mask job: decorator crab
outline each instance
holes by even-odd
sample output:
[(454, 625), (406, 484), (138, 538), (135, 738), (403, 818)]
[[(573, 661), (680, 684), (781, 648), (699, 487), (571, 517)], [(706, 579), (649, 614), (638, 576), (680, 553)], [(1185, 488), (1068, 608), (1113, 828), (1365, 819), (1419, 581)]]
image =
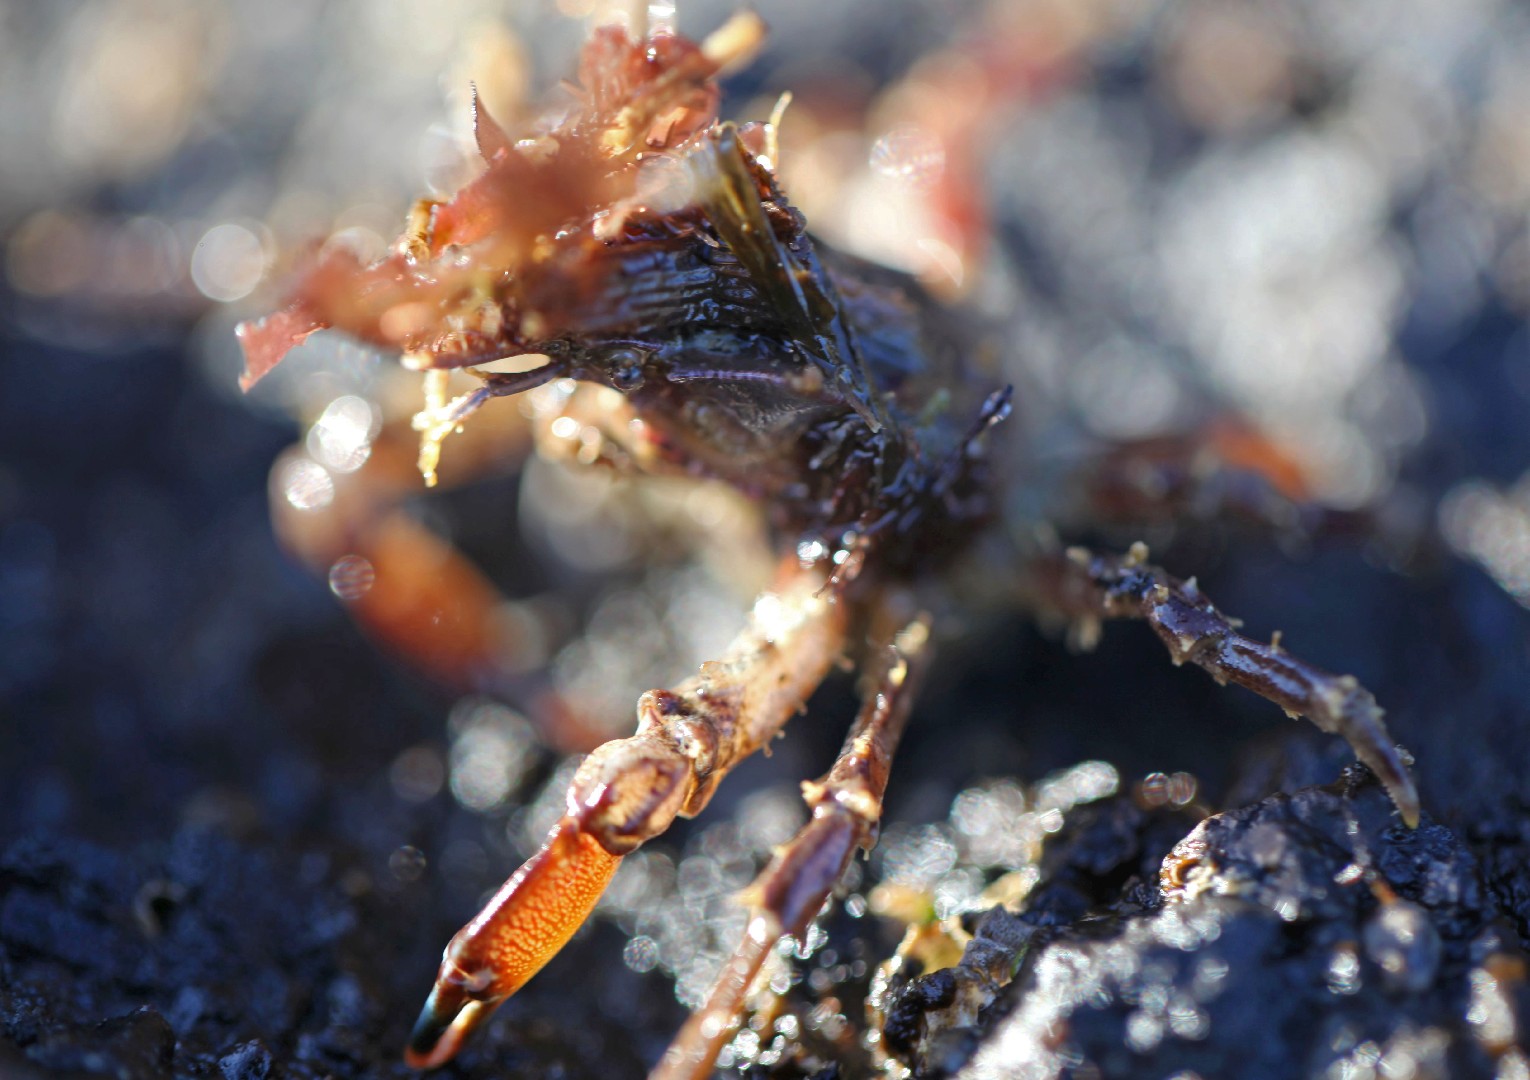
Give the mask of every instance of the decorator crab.
[[(594, 748), (572, 779), (564, 813), (542, 846), (451, 941), (405, 1054), (419, 1068), (447, 1062), (474, 1028), (549, 961), (587, 917), (624, 857), (679, 817), (700, 814), (729, 770), (774, 739), (835, 664), (847, 659), (861, 671), (863, 704), (832, 770), (802, 787), (811, 819), (775, 856), (742, 900), (752, 912), (741, 944), (655, 1071), (667, 1078), (704, 1076), (731, 1035), (751, 982), (782, 935), (803, 935), (858, 850), (874, 845), (889, 766), (911, 698), (937, 644), (927, 598), (982, 553), (984, 590), (1068, 623), (1086, 647), (1107, 618), (1146, 621), (1177, 664), (1191, 663), (1342, 736), (1387, 788), (1404, 822), (1418, 822), (1418, 795), (1373, 697), (1351, 677), (1327, 674), (1273, 642), (1250, 640), (1196, 586), (1152, 565), (1142, 543), (1117, 556), (1019, 539), (1000, 500), (1012, 390), (997, 383), (979, 340), (909, 277), (841, 255), (817, 242), (777, 181), (776, 123), (719, 123), (716, 77), (754, 51), (764, 28), (743, 14), (697, 45), (662, 28), (597, 30), (583, 49), (577, 99), (517, 136), (479, 108), (475, 119), (483, 171), (447, 201), (418, 203), (398, 243), (372, 265), (336, 248), (313, 262), (284, 310), (240, 328), (250, 385), (314, 330), (332, 328), (389, 351), (425, 376), (428, 403), (416, 418), (420, 471), (433, 484), (448, 434), (447, 456), (480, 454), (474, 436), (518, 444), (526, 419), (489, 416), (494, 399), (538, 391), (532, 426), (539, 451), (641, 474), (719, 480), (767, 508), (785, 559), (727, 653), (678, 685), (641, 695), (636, 734)], [(285, 514), (287, 539), (321, 566), (358, 554), (378, 580), (411, 581), (410, 567), (427, 561), (437, 571), (421, 586), (355, 591), (356, 616), (375, 633), (439, 671), (462, 672), (513, 646), (482, 580), (422, 530), (391, 522), (384, 511), (407, 488), (399, 458), (375, 447), (366, 485), (330, 478), (329, 515)], [(1183, 453), (1121, 451), (1156, 477), (1163, 506), (1208, 474), (1177, 472)], [(534, 712), (552, 742), (580, 746), (580, 718), (551, 706)], [(1115, 489), (1121, 458), (1100, 467), (1090, 482), (1119, 506), (1134, 496)], [(477, 379), (460, 395), (448, 389), (452, 371)], [(1217, 460), (1221, 475), (1247, 468), (1229, 454)]]

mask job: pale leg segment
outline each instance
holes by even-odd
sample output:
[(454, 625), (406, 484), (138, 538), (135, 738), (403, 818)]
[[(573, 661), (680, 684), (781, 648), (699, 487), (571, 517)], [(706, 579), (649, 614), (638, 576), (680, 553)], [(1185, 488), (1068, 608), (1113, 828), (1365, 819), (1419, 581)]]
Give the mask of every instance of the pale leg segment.
[(857, 719), (835, 764), (822, 780), (803, 783), (804, 798), (813, 812), (809, 823), (783, 847), (741, 897), (752, 911), (743, 938), (733, 956), (725, 963), (703, 1005), (693, 1013), (651, 1075), (649, 1080), (699, 1080), (709, 1075), (719, 1053), (737, 1027), (747, 995), (767, 956), (784, 934), (801, 938), (858, 851), (874, 845), (889, 771), (917, 680), (910, 674), (925, 669), (929, 622), (922, 616), (903, 629), (893, 643), (883, 649)]

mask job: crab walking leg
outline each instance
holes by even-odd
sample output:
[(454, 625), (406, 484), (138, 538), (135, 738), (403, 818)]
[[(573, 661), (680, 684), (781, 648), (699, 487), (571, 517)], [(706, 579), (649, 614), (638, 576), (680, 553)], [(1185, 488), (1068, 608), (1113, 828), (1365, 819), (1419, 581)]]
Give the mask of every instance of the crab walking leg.
[(1305, 716), (1323, 730), (1343, 736), (1359, 758), (1380, 778), (1407, 825), (1418, 825), (1419, 803), (1415, 785), (1383, 722), (1383, 711), (1352, 675), (1332, 675), (1287, 652), (1276, 639), (1264, 644), (1235, 632), (1239, 622), (1223, 614), (1200, 592), (1193, 578), (1184, 582), (1147, 563), (1147, 545), (1136, 543), (1126, 556), (1094, 554), (1079, 548), (1069, 549), (1065, 558), (1043, 559), (1038, 585), (1041, 603), (1081, 626), (1085, 646), (1093, 643), (1101, 619), (1139, 619), (1148, 623), (1168, 649), (1175, 666), (1190, 662), (1208, 672), (1219, 684), (1237, 683), (1279, 706), (1291, 716)]
[(803, 783), (804, 798), (813, 812), (809, 823), (782, 848), (741, 898), (753, 909), (740, 945), (720, 972), (703, 1005), (692, 1014), (652, 1074), (649, 1080), (698, 1080), (708, 1075), (717, 1057), (736, 1027), (746, 996), (770, 950), (783, 935), (801, 937), (858, 850), (874, 846), (891, 760), (905, 721), (916, 679), (910, 673), (923, 670), (929, 623), (923, 616), (908, 625), (885, 651), (884, 666), (866, 694), (862, 709), (835, 764), (821, 781)]
[[(387, 425), (372, 443), (365, 464), (350, 472), (326, 468), (300, 446), (288, 449), (272, 468), (270, 488), (272, 524), (284, 549), (320, 577), (341, 573), (346, 566), (364, 568), (360, 585), (340, 579), (334, 587), (363, 631), (395, 655), (434, 680), (461, 690), (484, 692), (516, 701), (535, 723), (544, 741), (563, 753), (586, 752), (611, 734), (525, 669), (530, 643), (519, 623), (505, 615), (505, 596), (464, 554), (405, 510), (404, 501), (419, 490), (417, 436), (405, 425)], [(523, 458), (532, 446), (532, 427), (511, 407), (488, 423), (471, 426), (460, 436), (441, 478), (447, 489), (505, 468)]]
[(1280, 447), (1232, 419), (1223, 419), (1183, 436), (1150, 438), (1116, 444), (1087, 464), (1069, 486), (1076, 500), (1064, 509), (1064, 518), (1122, 529), (1202, 522), (1234, 522), (1279, 532), (1329, 530), (1346, 525), (1345, 516), (1321, 510), (1305, 498), (1304, 477)]
[(749, 627), (732, 644), (723, 659), (703, 665), (699, 675), (670, 690), (650, 690), (639, 700), (637, 734), (599, 746), (577, 771), (567, 794), (567, 809), (542, 848), (507, 881), (485, 908), (447, 944), (434, 988), (413, 1031), (405, 1058), (414, 1067), (433, 1068), (450, 1059), (470, 1032), (554, 956), (589, 915), (623, 856), (665, 830), (677, 815), (693, 816), (706, 805), (722, 776), (751, 753), (768, 743), (815, 690), (844, 646), (844, 612), (820, 571), (795, 568), (780, 593), (767, 593), (757, 601)]
[[(323, 577), (343, 555), (363, 555), (376, 575), (371, 587), (344, 593), (354, 616), (370, 634), (439, 680), (468, 686), (492, 668), (494, 655), (511, 645), (495, 639), (492, 616), (500, 594), (460, 554), (402, 511), (402, 502), (420, 488), (414, 433), (393, 424), (364, 446), (365, 462), (351, 471), (325, 467), (300, 446), (284, 452), (271, 473), (271, 512), (278, 539), (289, 552)], [(508, 409), (505, 422), (481, 425), (463, 438), (464, 450), (451, 473), (452, 482), (522, 459), (530, 446), (529, 427)]]

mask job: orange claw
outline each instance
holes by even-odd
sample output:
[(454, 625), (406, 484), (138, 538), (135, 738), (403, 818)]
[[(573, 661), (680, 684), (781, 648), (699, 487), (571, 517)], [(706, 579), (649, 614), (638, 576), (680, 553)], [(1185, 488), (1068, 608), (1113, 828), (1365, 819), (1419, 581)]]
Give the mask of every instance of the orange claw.
[(558, 822), (541, 849), (517, 870), (476, 917), (455, 935), (445, 950), (436, 982), (414, 1028), (404, 1055), (408, 1065), (422, 1069), (439, 1067), (455, 1055), (465, 1038), (550, 960), (586, 920), (621, 861), (567, 815)]

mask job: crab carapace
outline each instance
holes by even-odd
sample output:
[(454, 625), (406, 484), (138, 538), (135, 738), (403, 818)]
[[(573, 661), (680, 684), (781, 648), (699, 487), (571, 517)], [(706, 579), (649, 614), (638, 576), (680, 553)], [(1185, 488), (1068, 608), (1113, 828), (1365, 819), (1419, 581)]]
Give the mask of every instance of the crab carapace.
[[(403, 356), (406, 365), (427, 372), (429, 405), (414, 424), (422, 432), (421, 469), (432, 480), (443, 439), (489, 400), (566, 379), (619, 393), (603, 456), (639, 471), (718, 478), (767, 506), (787, 554), (777, 581), (725, 655), (679, 686), (642, 695), (636, 735), (600, 745), (576, 772), (563, 815), (542, 847), (450, 943), (405, 1055), (421, 1068), (449, 1060), (468, 1033), (555, 954), (589, 914), (622, 858), (681, 814), (698, 814), (731, 767), (774, 737), (842, 655), (862, 669), (864, 705), (838, 761), (824, 779), (803, 786), (812, 817), (745, 895), (752, 914), (743, 943), (657, 1070), (666, 1077), (704, 1075), (736, 1022), (746, 990), (777, 938), (803, 933), (857, 850), (874, 844), (888, 767), (932, 635), (909, 584), (934, 579), (999, 513), (989, 430), (1009, 413), (1010, 392), (976, 371), (948, 314), (906, 277), (835, 253), (815, 242), (776, 181), (773, 125), (718, 123), (716, 75), (752, 52), (763, 30), (754, 16), (739, 16), (699, 45), (661, 30), (632, 38), (614, 26), (596, 30), (581, 55), (581, 97), (522, 138), (513, 140), (480, 108), (475, 118), (484, 171), (448, 202), (417, 204), (403, 238), (373, 266), (336, 251), (309, 269), (285, 311), (240, 328), (250, 384), (313, 330), (329, 326)], [(1140, 544), (1123, 557), (1045, 551), (1017, 573), (1030, 603), (1089, 629), (1108, 617), (1146, 620), (1179, 664), (1188, 661), (1344, 736), (1387, 787), (1407, 823), (1417, 822), (1417, 793), (1371, 696), (1351, 678), (1326, 674), (1272, 643), (1249, 640), (1188, 581), (1153, 567)], [(446, 401), (441, 374), (458, 367), (480, 377), (478, 388)], [(542, 358), (528, 370), (489, 373), (478, 366), (517, 355)]]

